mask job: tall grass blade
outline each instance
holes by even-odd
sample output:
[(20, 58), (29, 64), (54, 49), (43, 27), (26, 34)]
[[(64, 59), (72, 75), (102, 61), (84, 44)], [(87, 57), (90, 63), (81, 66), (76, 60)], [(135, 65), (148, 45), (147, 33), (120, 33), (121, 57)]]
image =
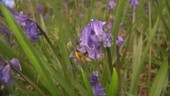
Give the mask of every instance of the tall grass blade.
[(167, 78), (166, 78), (168, 74), (168, 62), (166, 61), (164, 61), (159, 70), (153, 83), (150, 91), (149, 96), (161, 96), (161, 92), (164, 84)]
[[(131, 94), (135, 94), (137, 90), (138, 80), (139, 80), (139, 76), (143, 68), (144, 63), (147, 57), (149, 48), (153, 40), (158, 27), (159, 22), (159, 18), (158, 16), (156, 23), (155, 23), (150, 35), (149, 34), (148, 40), (143, 52), (141, 62), (140, 63), (135, 70), (135, 72), (136, 73), (132, 74), (132, 79), (130, 89), (129, 93), (130, 92)], [(139, 70), (136, 70), (137, 69)]]
[(85, 86), (87, 89), (89, 95), (87, 96), (93, 96), (93, 93), (89, 82), (88, 81), (88, 80), (82, 68), (81, 70), (82, 76)]
[(117, 72), (115, 68), (113, 68), (113, 70), (111, 82), (106, 93), (106, 96), (117, 96), (117, 93), (116, 95), (118, 88), (118, 76)]

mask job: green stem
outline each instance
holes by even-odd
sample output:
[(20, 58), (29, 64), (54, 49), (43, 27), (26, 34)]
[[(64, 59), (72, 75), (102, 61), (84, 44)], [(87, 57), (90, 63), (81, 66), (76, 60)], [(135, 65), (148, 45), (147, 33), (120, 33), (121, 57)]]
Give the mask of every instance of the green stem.
[(88, 20), (92, 19), (94, 10), (93, 11), (94, 1), (95, 0), (91, 0), (90, 4), (90, 8), (89, 19)]
[(23, 74), (21, 73), (22, 72), (17, 69), (11, 64), (10, 63), (11, 68), (23, 78), (28, 82), (39, 92), (41, 96), (46, 96), (44, 92), (40, 89), (39, 89), (37, 85), (35, 84)]
[(52, 43), (45, 32), (43, 31), (41, 27), (37, 24), (37, 26), (41, 33), (45, 38), (52, 49), (54, 48), (53, 44)]
[(112, 75), (113, 66), (112, 65), (112, 59), (111, 55), (110, 48), (107, 47), (106, 49), (107, 53), (108, 61), (109, 67), (110, 71), (109, 69), (110, 75)]
[(115, 66), (116, 70), (117, 70), (118, 78), (119, 82), (118, 80), (118, 91), (117, 95), (120, 96), (121, 96), (121, 85), (122, 87), (121, 80), (121, 73), (120, 69), (121, 71), (120, 64), (120, 59), (119, 48), (120, 47), (116, 46), (116, 52), (117, 58)]

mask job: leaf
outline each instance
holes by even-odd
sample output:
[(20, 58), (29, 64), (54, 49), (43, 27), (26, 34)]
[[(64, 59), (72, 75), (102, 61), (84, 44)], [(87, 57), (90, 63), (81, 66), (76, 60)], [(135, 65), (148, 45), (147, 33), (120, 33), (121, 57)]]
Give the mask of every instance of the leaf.
[(137, 87), (140, 73), (141, 73), (144, 63), (147, 57), (149, 48), (153, 40), (158, 27), (159, 21), (159, 17), (158, 17), (156, 22), (152, 30), (151, 29), (151, 34), (149, 35), (147, 43), (142, 54), (142, 56), (140, 64), (137, 65), (134, 70), (136, 71), (134, 73), (133, 71), (131, 84), (129, 92), (131, 94), (135, 94), (137, 90)]
[(82, 68), (81, 70), (82, 76), (85, 86), (86, 87), (89, 94), (88, 96), (93, 96), (93, 93), (90, 85), (84, 72)]
[(117, 96), (117, 94), (116, 94), (118, 90), (118, 76), (117, 72), (115, 68), (113, 68), (113, 72), (111, 82), (106, 94), (106, 96)]
[(153, 83), (150, 91), (149, 96), (161, 96), (161, 92), (163, 88), (163, 86), (167, 78), (166, 78), (168, 74), (168, 63), (169, 62), (165, 61), (164, 62), (161, 66), (161, 67), (156, 76), (156, 78)]

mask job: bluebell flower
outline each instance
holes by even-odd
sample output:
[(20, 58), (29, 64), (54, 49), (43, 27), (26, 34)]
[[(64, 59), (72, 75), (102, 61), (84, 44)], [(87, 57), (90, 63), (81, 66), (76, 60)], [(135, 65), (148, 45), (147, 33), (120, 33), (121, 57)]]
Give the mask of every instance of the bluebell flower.
[(86, 26), (84, 28), (82, 32), (82, 37), (81, 35), (80, 41), (81, 41), (78, 47), (77, 46), (77, 50), (78, 50), (82, 53), (88, 52), (87, 53), (87, 57), (91, 59), (99, 59), (103, 58), (104, 55), (103, 54), (101, 50), (103, 50), (100, 48), (102, 48), (101, 44), (103, 44), (103, 47), (111, 47), (112, 37), (112, 35), (108, 33), (105, 32), (103, 26), (106, 23), (101, 21), (100, 21), (96, 19), (92, 19), (92, 21)]
[(92, 89), (94, 96), (105, 96), (105, 93), (103, 88), (101, 84), (100, 84), (98, 80), (99, 76), (99, 75), (98, 71), (94, 71), (92, 74), (92, 75), (89, 79), (90, 84), (92, 87)]
[(10, 67), (12, 66), (16, 68), (18, 70), (20, 70), (20, 64), (18, 60), (19, 59), (14, 58), (10, 61), (11, 63), (11, 65), (10, 64), (6, 64), (5, 62), (0, 61), (0, 83), (7, 84), (8, 84), (12, 83), (13, 79), (11, 71), (12, 68)]
[(0, 61), (0, 83), (7, 84), (12, 82), (12, 80), (11, 69), (9, 65), (8, 65), (4, 62)]
[(15, 1), (13, 0), (2, 0), (2, 1), (6, 6), (11, 8), (15, 7)]
[(26, 22), (28, 19), (26, 15), (24, 15), (24, 13), (22, 11), (18, 14), (14, 14), (13, 13), (14, 17), (20, 26), (25, 27), (26, 26)]
[(103, 43), (103, 46), (106, 47), (111, 47), (112, 44), (111, 43), (113, 39), (112, 35), (110, 34), (106, 34), (106, 37)]
[(0, 61), (0, 73), (2, 71), (5, 65), (5, 62)]
[(36, 22), (29, 20), (26, 22), (26, 26), (24, 28), (26, 36), (33, 42), (38, 42), (39, 38), (39, 35), (41, 35), (41, 33), (38, 27)]
[(116, 4), (114, 1), (115, 0), (109, 0), (108, 10), (111, 10), (115, 8)]
[(116, 44), (118, 47), (122, 46), (125, 42), (122, 36), (118, 35), (120, 36), (117, 37)]
[(39, 35), (41, 35), (42, 31), (39, 30), (41, 30), (37, 23), (34, 21), (30, 19), (25, 15), (24, 14), (23, 12), (18, 13), (14, 10), (10, 8), (7, 7), (8, 9), (12, 14), (15, 19), (18, 23), (24, 30), (26, 37), (32, 41), (33, 42), (38, 42), (39, 38)]
[(12, 65), (14, 67), (19, 70), (21, 70), (21, 68), (19, 60), (15, 58), (12, 58), (10, 61), (10, 62)]
[(5, 65), (3, 69), (1, 70), (0, 79), (1, 82), (6, 84), (11, 83), (13, 79), (11, 73), (11, 69), (10, 65)]
[(25, 35), (33, 42), (38, 42), (39, 38), (39, 36), (41, 33), (40, 29), (38, 27), (37, 23), (34, 21), (30, 19), (25, 15), (24, 16), (23, 12), (18, 13), (20, 14), (14, 15), (14, 16), (17, 21), (21, 27), (22, 26), (24, 29)]
[(138, 0), (131, 0), (130, 3), (133, 8), (133, 10), (136, 10), (137, 6), (139, 5)]
[(91, 39), (92, 37), (93, 41), (98, 42), (103, 42), (106, 37), (106, 34), (104, 30), (103, 25), (106, 23), (101, 21), (100, 21), (96, 19), (92, 19), (91, 24), (90, 22), (92, 32), (91, 33)]

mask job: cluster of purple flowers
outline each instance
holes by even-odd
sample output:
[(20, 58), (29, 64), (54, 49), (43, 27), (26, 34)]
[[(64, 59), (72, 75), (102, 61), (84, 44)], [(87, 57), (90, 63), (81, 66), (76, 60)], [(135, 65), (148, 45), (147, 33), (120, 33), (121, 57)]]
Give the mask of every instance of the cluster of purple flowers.
[(15, 69), (20, 70), (21, 68), (20, 69), (20, 64), (18, 60), (19, 59), (14, 58), (10, 60), (10, 64), (6, 64), (5, 62), (1, 61), (0, 62), (0, 83), (7, 84), (11, 83), (13, 80), (13, 78), (11, 72), (11, 67), (12, 65)]
[(23, 12), (18, 13), (20, 14), (14, 14), (14, 18), (15, 18), (19, 25), (23, 27), (25, 34), (32, 42), (37, 42), (39, 39), (39, 35), (41, 35), (41, 32), (39, 28), (38, 27), (37, 23), (34, 21), (30, 19), (25, 15), (24, 16)]
[(103, 88), (101, 84), (100, 84), (98, 80), (99, 76), (99, 75), (98, 71), (94, 71), (92, 74), (92, 75), (89, 79), (90, 84), (92, 87), (92, 89), (94, 96), (105, 96), (105, 93)]
[(103, 58), (103, 53), (101, 51), (101, 46), (102, 48), (101, 44), (103, 44), (104, 47), (111, 47), (112, 35), (108, 33), (105, 32), (103, 26), (106, 23), (101, 21), (100, 21), (96, 19), (92, 19), (90, 23), (83, 29), (81, 39), (80, 39), (81, 41), (78, 47), (77, 48), (78, 51), (82, 53), (88, 52), (86, 53), (88, 53), (87, 56), (88, 58), (93, 59), (99, 59)]
[[(7, 4), (5, 2), (5, 4), (10, 12), (11, 12), (13, 16), (18, 23), (24, 30), (25, 34), (27, 37), (28, 38), (33, 42), (38, 42), (39, 38), (39, 34), (40, 36), (42, 32), (40, 30), (36, 22), (30, 19), (25, 15), (24, 16), (23, 12), (18, 13)], [(2, 31), (3, 32), (6, 34), (9, 34), (10, 32), (1, 22), (0, 24), (0, 28)]]

